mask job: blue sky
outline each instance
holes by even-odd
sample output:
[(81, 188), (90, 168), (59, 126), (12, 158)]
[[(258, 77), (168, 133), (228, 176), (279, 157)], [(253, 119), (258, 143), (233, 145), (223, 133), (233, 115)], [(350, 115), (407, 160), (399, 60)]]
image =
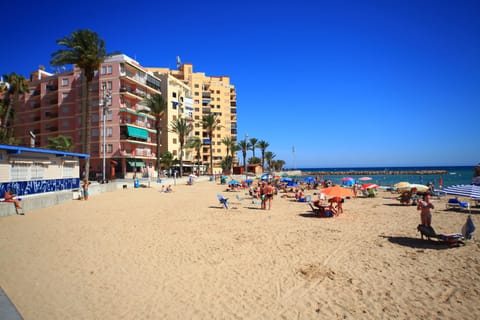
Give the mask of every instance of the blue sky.
[(108, 52), (120, 51), (136, 59), (143, 65), (175, 68), (176, 56), (194, 65), (194, 70), (209, 75), (229, 75), (237, 90), (239, 140), (247, 135), (270, 143), (269, 149), (289, 167), (328, 167), (454, 165), (476, 165), (480, 160), (480, 7), (480, 1), (453, 0), (317, 1), (276, 1), (273, 5), (258, 1), (142, 1), (87, 1), (78, 2), (82, 7), (72, 7), (75, 2), (56, 1), (25, 3), (20, 6), (10, 1), (2, 16), (3, 28), (0, 58), (0, 74), (16, 72), (26, 76), (40, 65), (46, 66), (48, 72), (53, 70), (49, 65), (51, 54), (59, 48), (55, 41), (78, 29), (91, 29), (105, 39)]

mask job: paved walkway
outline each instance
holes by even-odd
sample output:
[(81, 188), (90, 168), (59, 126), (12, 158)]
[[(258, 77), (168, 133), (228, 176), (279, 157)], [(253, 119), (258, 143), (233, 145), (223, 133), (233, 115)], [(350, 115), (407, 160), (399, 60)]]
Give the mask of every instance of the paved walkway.
[(5, 320), (23, 320), (23, 318), (1, 287), (0, 288), (0, 319)]

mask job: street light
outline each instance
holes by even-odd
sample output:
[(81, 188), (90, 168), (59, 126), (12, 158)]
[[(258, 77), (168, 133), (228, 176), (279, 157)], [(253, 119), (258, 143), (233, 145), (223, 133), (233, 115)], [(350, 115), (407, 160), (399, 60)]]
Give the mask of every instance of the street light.
[(103, 108), (103, 162), (102, 179), (102, 183), (104, 183), (106, 179), (106, 127), (106, 117), (107, 113), (109, 110), (108, 106), (108, 102), (111, 97), (111, 91), (107, 91), (107, 87), (105, 82), (102, 86), (103, 92), (102, 106)]
[[(244, 162), (244, 172), (247, 177), (248, 172), (247, 159), (247, 158), (245, 155)], [(246, 132), (245, 137), (245, 147), (246, 149), (248, 145), (247, 143), (248, 135)], [(245, 150), (248, 151), (248, 150), (249, 149)]]

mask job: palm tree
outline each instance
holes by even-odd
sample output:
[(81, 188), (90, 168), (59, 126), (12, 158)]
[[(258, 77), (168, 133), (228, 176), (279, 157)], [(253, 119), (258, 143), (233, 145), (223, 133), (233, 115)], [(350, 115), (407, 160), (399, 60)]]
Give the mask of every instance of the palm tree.
[[(71, 35), (57, 40), (57, 44), (65, 47), (53, 53), (50, 63), (53, 66), (76, 65), (81, 69), (82, 75), (82, 149), (85, 154), (90, 154), (91, 147), (90, 143), (91, 139), (91, 121), (89, 101), (90, 99), (90, 90), (92, 90), (92, 84), (95, 73), (99, 68), (106, 56), (105, 45), (105, 41), (99, 38), (98, 34), (88, 29), (81, 29), (71, 33)], [(89, 176), (90, 164), (90, 157), (87, 157), (85, 165), (86, 180)]]
[(257, 144), (258, 148), (262, 149), (261, 150), (261, 159), (262, 169), (265, 169), (265, 154), (267, 147), (268, 149), (269, 143), (263, 140), (260, 140)]
[(202, 140), (198, 137), (194, 137), (187, 143), (186, 148), (191, 148), (195, 149), (196, 153), (197, 163), (197, 174), (200, 175), (200, 153), (203, 143), (202, 145)]
[(156, 160), (157, 174), (159, 178), (161, 175), (160, 161), (161, 155), (160, 157), (161, 135), (161, 120), (164, 114), (167, 109), (167, 103), (163, 97), (159, 94), (153, 94), (146, 98), (145, 98), (143, 102), (150, 110), (141, 110), (142, 113), (147, 113), (155, 117), (156, 141)]
[(234, 141), (230, 138), (232, 137), (224, 137), (221, 142), (226, 146), (226, 160), (231, 154), (230, 168), (227, 169), (229, 169), (231, 173), (233, 173), (233, 169), (232, 171), (233, 165), (233, 152), (232, 148), (234, 144)]
[(24, 77), (13, 72), (9, 75), (4, 75), (5, 86), (5, 90), (3, 94), (3, 100), (2, 102), (4, 106), (3, 112), (3, 119), (1, 119), (1, 133), (0, 137), (2, 142), (6, 142), (9, 140), (10, 136), (8, 128), (9, 124), (9, 119), (13, 114), (20, 101), (20, 96), (29, 91), (28, 82)]
[(193, 129), (193, 127), (190, 121), (184, 118), (178, 118), (178, 119), (171, 121), (171, 127), (170, 132), (176, 133), (179, 137), (180, 149), (179, 161), (180, 165), (180, 177), (184, 176), (183, 175), (183, 150), (185, 142), (185, 137), (189, 135)]
[(265, 152), (265, 159), (267, 163), (268, 166), (267, 169), (269, 172), (272, 167), (272, 161), (276, 156), (277, 155), (270, 151), (266, 151), (268, 152)]
[(233, 166), (234, 162), (233, 155), (236, 154), (237, 151), (241, 150), (239, 146), (240, 145), (237, 145), (235, 141), (232, 141), (231, 149), (232, 159), (232, 163), (231, 161), (232, 166), (231, 171), (233, 174)]
[(207, 130), (207, 132), (210, 142), (210, 174), (213, 175), (213, 134), (214, 130), (221, 127), (218, 120), (216, 115), (215, 115), (211, 113), (209, 114), (203, 115), (201, 123), (204, 130)]
[(255, 159), (255, 148), (258, 147), (258, 139), (254, 138), (250, 138), (249, 141), (249, 149), (252, 150), (252, 155)]
[(73, 141), (71, 137), (69, 136), (60, 135), (52, 138), (48, 138), (48, 143), (47, 148), (55, 150), (70, 152), (73, 150)]
[(248, 152), (249, 146), (248, 142), (245, 138), (244, 140), (241, 140), (238, 144), (239, 150), (243, 151), (242, 152), (244, 167), (245, 174), (249, 173), (248, 172), (246, 159), (247, 155), (247, 150)]

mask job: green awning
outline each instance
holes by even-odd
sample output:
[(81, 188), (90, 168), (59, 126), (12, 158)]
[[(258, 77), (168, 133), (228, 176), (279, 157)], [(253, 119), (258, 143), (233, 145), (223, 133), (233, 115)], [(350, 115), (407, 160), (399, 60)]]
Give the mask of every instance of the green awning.
[(127, 125), (128, 135), (131, 137), (140, 138), (138, 139), (148, 140), (149, 135), (147, 130), (139, 128), (128, 126)]
[(128, 164), (132, 167), (145, 167), (145, 163), (142, 161), (128, 161)]

